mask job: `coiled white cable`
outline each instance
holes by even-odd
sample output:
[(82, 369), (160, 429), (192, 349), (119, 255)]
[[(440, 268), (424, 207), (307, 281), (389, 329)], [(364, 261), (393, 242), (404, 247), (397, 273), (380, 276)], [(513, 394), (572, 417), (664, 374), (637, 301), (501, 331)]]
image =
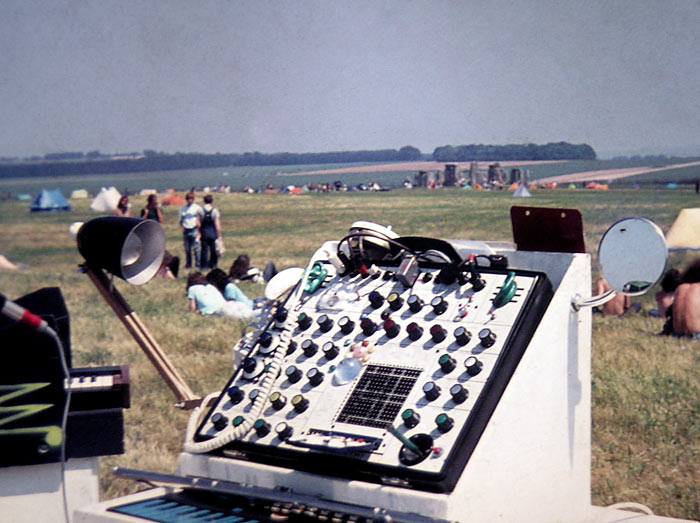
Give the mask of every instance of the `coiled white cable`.
[[(196, 431), (207, 411), (207, 406), (213, 397), (218, 397), (219, 393), (213, 393), (207, 396), (198, 407), (194, 409), (189, 419), (186, 431), (185, 440), (183, 447), (184, 451), (192, 453), (205, 453), (217, 449), (243, 437), (247, 434), (262, 411), (266, 403), (273, 385), (277, 377), (286, 353), (284, 349), (291, 339), (294, 329), (294, 322), (288, 321), (278, 338), (278, 342), (272, 362), (266, 367), (260, 386), (261, 393), (257, 396), (250, 411), (242, 423), (236, 427), (230, 426), (215, 437), (209, 440), (199, 442), (193, 441)], [(292, 311), (297, 304), (303, 292), (304, 284), (307, 275), (315, 261), (315, 256), (308, 264), (294, 293), (287, 302), (288, 309)], [(259, 332), (253, 341), (253, 345), (261, 333)]]

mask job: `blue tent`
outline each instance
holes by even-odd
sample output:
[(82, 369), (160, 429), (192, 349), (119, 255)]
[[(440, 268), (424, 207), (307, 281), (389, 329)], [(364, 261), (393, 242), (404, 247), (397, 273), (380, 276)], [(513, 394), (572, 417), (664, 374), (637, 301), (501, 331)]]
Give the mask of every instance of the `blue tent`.
[(60, 210), (69, 211), (73, 208), (71, 206), (59, 189), (49, 190), (42, 189), (41, 193), (29, 207), (31, 212), (46, 211), (53, 211)]

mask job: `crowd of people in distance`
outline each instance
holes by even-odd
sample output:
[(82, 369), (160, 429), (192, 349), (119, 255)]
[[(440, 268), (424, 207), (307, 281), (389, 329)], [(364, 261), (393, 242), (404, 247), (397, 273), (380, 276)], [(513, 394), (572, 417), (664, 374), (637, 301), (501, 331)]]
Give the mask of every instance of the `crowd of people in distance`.
[[(185, 196), (185, 204), (180, 209), (178, 214), (179, 224), (182, 232), (185, 255), (185, 270), (196, 269), (187, 276), (187, 294), (189, 310), (202, 315), (216, 315), (248, 319), (257, 317), (256, 302), (248, 297), (235, 283), (248, 281), (264, 284), (278, 272), (273, 262), (269, 262), (263, 271), (251, 266), (249, 256), (245, 254), (239, 255), (232, 264), (228, 274), (218, 267), (221, 255), (224, 251), (221, 224), (221, 213), (213, 206), (213, 196), (207, 193), (203, 198), (203, 205), (196, 204), (194, 191), (190, 190)], [(169, 279), (177, 279), (180, 268), (180, 258), (166, 250), (160, 267), (155, 276)], [(155, 220), (163, 224), (163, 214), (156, 194), (150, 194), (147, 198), (146, 206), (140, 210), (140, 218)], [(120, 199), (112, 215), (131, 218), (132, 214), (128, 196), (124, 195)]]

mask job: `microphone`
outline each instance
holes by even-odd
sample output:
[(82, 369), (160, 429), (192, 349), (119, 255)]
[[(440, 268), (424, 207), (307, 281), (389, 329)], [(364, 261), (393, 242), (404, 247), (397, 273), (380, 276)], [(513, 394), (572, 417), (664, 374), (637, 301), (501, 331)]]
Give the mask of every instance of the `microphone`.
[(0, 314), (12, 320), (23, 324), (31, 328), (40, 332), (46, 332), (50, 329), (46, 321), (23, 307), (5, 297), (4, 295), (0, 293)]

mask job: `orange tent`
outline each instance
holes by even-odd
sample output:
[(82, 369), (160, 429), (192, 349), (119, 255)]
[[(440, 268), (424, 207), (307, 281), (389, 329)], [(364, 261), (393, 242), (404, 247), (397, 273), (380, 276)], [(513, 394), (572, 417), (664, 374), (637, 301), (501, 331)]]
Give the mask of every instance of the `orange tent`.
[(185, 201), (184, 197), (178, 194), (168, 194), (162, 198), (162, 205), (166, 206), (169, 205), (178, 206), (185, 205)]

